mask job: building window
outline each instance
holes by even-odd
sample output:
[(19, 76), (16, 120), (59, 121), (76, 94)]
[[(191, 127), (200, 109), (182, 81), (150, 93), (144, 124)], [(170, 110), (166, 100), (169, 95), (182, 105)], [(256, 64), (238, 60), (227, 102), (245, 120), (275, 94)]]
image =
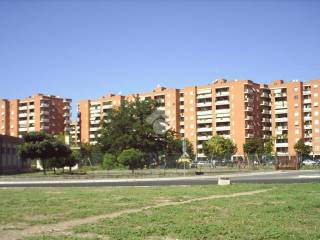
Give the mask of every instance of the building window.
[(294, 87), (294, 91), (297, 92), (298, 91), (298, 87)]

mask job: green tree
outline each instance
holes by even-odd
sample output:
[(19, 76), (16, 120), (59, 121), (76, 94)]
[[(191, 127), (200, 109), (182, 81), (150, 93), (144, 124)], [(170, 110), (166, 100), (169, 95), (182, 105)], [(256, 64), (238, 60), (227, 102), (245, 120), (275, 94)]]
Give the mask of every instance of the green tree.
[(112, 169), (116, 168), (118, 165), (117, 158), (113, 155), (109, 153), (106, 153), (105, 155), (104, 153), (102, 165), (103, 169), (111, 170)]
[(141, 101), (138, 97), (131, 102), (123, 101), (120, 106), (109, 113), (106, 119), (104, 119), (105, 123), (98, 141), (103, 153), (107, 152), (117, 156), (123, 151), (130, 148), (138, 149), (144, 154), (147, 165), (155, 164), (159, 164), (160, 156), (168, 155), (166, 152), (171, 144), (176, 140), (176, 134), (171, 130), (166, 130), (161, 124), (165, 119), (164, 113), (156, 109), (159, 105), (157, 101), (150, 99)]
[(127, 166), (128, 166), (130, 170), (134, 173), (134, 170), (143, 166), (144, 162), (143, 158), (144, 156), (144, 155), (140, 150), (132, 148), (122, 151), (118, 157), (118, 160), (122, 165)]
[(73, 150), (69, 156), (70, 157), (65, 158), (65, 162), (64, 165), (65, 167), (69, 167), (69, 171), (71, 174), (72, 168), (73, 167), (77, 164), (78, 164), (81, 159), (81, 155), (79, 151), (77, 150)]
[(91, 153), (92, 149), (92, 146), (88, 143), (81, 143), (80, 148), (80, 150), (81, 158), (84, 159), (84, 163), (83, 161), (82, 165), (87, 165), (87, 163), (88, 161), (91, 166), (92, 164), (90, 160)]
[(33, 132), (25, 134), (23, 136), (24, 143), (19, 146), (18, 151), (22, 159), (30, 159), (34, 160), (36, 159), (40, 159), (44, 174), (46, 174), (47, 167), (48, 163), (48, 159), (54, 157), (53, 151), (54, 153), (54, 151), (53, 147), (51, 143), (52, 137), (44, 132)]
[(301, 161), (302, 161), (307, 157), (308, 157), (311, 151), (311, 147), (306, 145), (304, 141), (305, 140), (301, 138), (301, 139), (298, 140), (294, 146), (294, 148), (297, 154)]
[(235, 153), (237, 149), (236, 146), (231, 140), (218, 135), (215, 135), (210, 139), (204, 142), (203, 145), (203, 149), (206, 156), (210, 157), (211, 161), (214, 158), (221, 159), (225, 157), (230, 157)]
[(102, 162), (103, 157), (103, 153), (101, 149), (100, 145), (96, 144), (95, 145), (91, 145), (90, 158), (90, 162), (94, 165), (100, 165)]
[(251, 159), (257, 159), (258, 162), (261, 163), (261, 159), (263, 155), (271, 157), (273, 150), (273, 143), (272, 139), (264, 140), (260, 138), (255, 138), (253, 139), (247, 139), (245, 144), (243, 146), (244, 151), (248, 158), (249, 162), (250, 162)]

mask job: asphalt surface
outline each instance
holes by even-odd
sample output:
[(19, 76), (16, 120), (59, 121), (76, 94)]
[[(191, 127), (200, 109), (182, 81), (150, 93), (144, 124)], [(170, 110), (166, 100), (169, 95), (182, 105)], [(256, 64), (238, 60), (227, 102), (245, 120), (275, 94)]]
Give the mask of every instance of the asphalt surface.
[(0, 184), (0, 188), (6, 187), (76, 187), (111, 186), (153, 186), (176, 185), (194, 185), (217, 184), (219, 177), (225, 177), (230, 179), (232, 183), (262, 183), (266, 184), (275, 183), (298, 183), (315, 182), (320, 183), (320, 170), (300, 170), (296, 171), (292, 170), (293, 171), (282, 171), (262, 172), (240, 173), (215, 176), (203, 176), (185, 177), (163, 178), (154, 178), (132, 179), (75, 179), (67, 180), (69, 179), (61, 180), (30, 180), (26, 179), (22, 180), (11, 180), (1, 179)]

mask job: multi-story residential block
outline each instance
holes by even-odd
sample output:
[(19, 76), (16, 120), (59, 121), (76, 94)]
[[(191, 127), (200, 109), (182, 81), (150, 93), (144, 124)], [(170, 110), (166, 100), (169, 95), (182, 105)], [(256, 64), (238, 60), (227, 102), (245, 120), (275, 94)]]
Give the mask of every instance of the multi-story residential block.
[(315, 155), (320, 155), (320, 136), (319, 131), (320, 127), (319, 123), (320, 119), (319, 113), (320, 111), (319, 106), (320, 80), (314, 80), (304, 83), (299, 81), (285, 82), (281, 80), (277, 80), (270, 84), (269, 87), (272, 92), (272, 130), (275, 141), (275, 149), (279, 155), (295, 154), (294, 145), (300, 138), (304, 138), (306, 145), (312, 146), (312, 153)]
[(70, 119), (71, 115), (70, 107), (71, 99), (66, 99), (50, 95), (36, 94), (24, 99), (8, 100), (4, 99), (0, 100), (0, 134), (15, 136), (21, 136), (23, 133), (43, 130), (52, 134), (57, 134), (69, 132)]
[(87, 142), (92, 144), (96, 143), (97, 139), (100, 135), (100, 131), (103, 124), (111, 110), (113, 107), (120, 106), (121, 102), (124, 98), (123, 96), (118, 96), (112, 94), (104, 96), (99, 99), (95, 100), (83, 100), (79, 101), (78, 108), (78, 112), (80, 131), (80, 142)]
[(79, 122), (77, 121), (73, 121), (70, 123), (69, 140), (70, 145), (76, 147), (74, 146), (79, 146), (80, 144), (80, 129)]
[(203, 142), (215, 135), (220, 135), (232, 139), (237, 146), (237, 151), (236, 155), (243, 156), (243, 145), (247, 139), (254, 138), (273, 139), (275, 143), (275, 149), (279, 155), (295, 155), (294, 146), (298, 139), (304, 138), (307, 145), (312, 146), (314, 154), (320, 155), (319, 108), (319, 96), (320, 80), (315, 80), (304, 83), (298, 81), (286, 82), (279, 80), (275, 81), (268, 85), (255, 83), (250, 80), (239, 80), (229, 81), (221, 79), (207, 85), (187, 87), (180, 89), (158, 87), (151, 92), (134, 94), (123, 96), (109, 95), (97, 100), (84, 100), (79, 102), (79, 106), (81, 141), (95, 143), (103, 120), (107, 110), (119, 105), (122, 100), (126, 99), (130, 101), (135, 97), (142, 99), (152, 98), (160, 103), (159, 110), (163, 111), (168, 126), (177, 132), (177, 136), (189, 139), (193, 145), (198, 158), (205, 157), (203, 150)]

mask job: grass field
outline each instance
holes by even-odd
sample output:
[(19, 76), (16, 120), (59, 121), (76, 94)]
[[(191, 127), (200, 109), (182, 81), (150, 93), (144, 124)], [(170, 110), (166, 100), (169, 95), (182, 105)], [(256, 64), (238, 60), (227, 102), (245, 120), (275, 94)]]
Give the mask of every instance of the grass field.
[[(41, 188), (19, 189), (0, 189), (0, 236), (9, 231), (17, 232), (22, 231), (28, 232), (29, 228), (35, 227), (77, 219), (85, 219), (90, 216), (94, 216), (155, 205), (164, 202), (170, 205), (147, 209), (98, 220), (99, 221), (77, 225), (73, 225), (68, 231), (68, 235), (64, 232), (44, 233), (37, 236), (24, 235), (26, 239), (150, 239), (291, 239), (320, 239), (320, 184), (260, 185), (240, 184), (222, 187), (214, 185), (193, 186), (149, 187), (148, 188), (128, 187), (109, 188), (105, 187), (95, 188)], [(208, 196), (252, 191), (260, 189), (270, 189), (270, 191), (247, 196), (227, 197), (197, 201), (180, 204), (169, 204)]]

